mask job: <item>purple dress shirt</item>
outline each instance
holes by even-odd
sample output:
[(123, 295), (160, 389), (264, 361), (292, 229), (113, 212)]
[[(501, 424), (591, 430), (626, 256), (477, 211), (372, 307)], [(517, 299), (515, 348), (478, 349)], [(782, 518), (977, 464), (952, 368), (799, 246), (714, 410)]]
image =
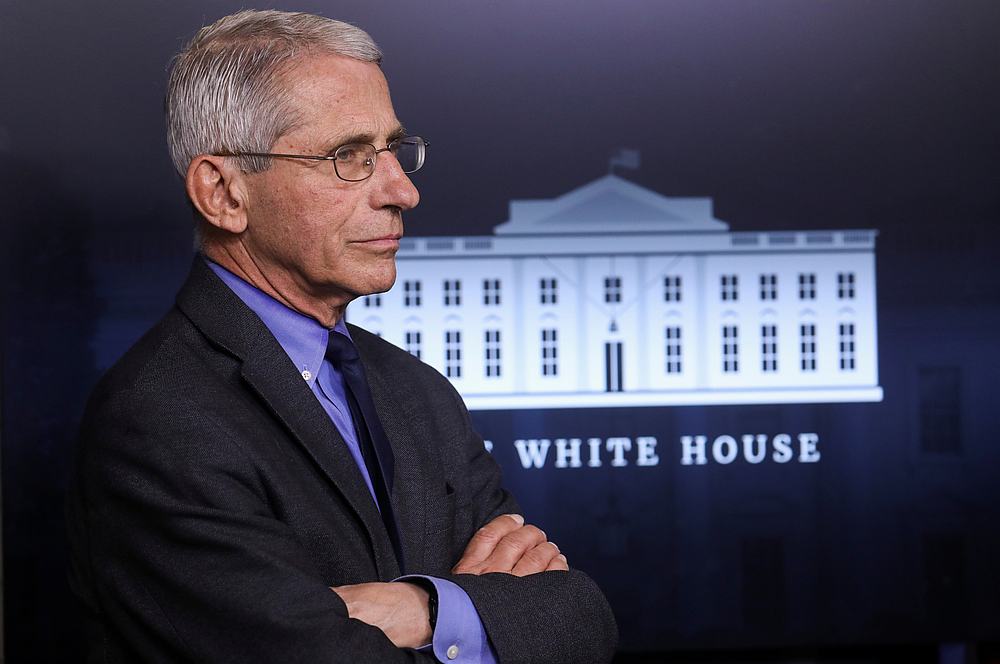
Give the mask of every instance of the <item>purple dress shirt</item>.
[[(343, 376), (325, 357), (329, 333), (339, 333), (351, 338), (344, 320), (340, 319), (330, 331), (315, 320), (289, 308), (212, 261), (206, 259), (209, 266), (244, 303), (257, 314), (279, 343), (304, 379), (343, 438), (377, 507), (374, 489), (361, 453), (347, 399)], [(460, 664), (495, 664), (496, 658), (472, 601), (461, 587), (445, 579), (414, 575), (401, 577), (396, 581), (414, 577), (426, 579), (435, 587), (438, 600), (438, 615), (432, 643), (424, 648), (431, 648), (439, 661)]]

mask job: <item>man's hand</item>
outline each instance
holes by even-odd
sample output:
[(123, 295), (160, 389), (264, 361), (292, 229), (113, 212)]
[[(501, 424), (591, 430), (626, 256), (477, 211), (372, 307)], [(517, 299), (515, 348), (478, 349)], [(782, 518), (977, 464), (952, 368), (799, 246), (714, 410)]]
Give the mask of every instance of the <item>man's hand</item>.
[(483, 527), (473, 536), (452, 572), (456, 574), (480, 574), (498, 572), (524, 576), (544, 571), (560, 570), (565, 571), (569, 570), (567, 560), (554, 543), (548, 541), (544, 532), (532, 525), (525, 525), (523, 517), (516, 514), (500, 515)]
[(429, 619), (428, 592), (415, 584), (403, 582), (373, 582), (331, 588), (347, 605), (349, 616), (378, 628), (398, 647), (418, 648), (431, 643), (432, 635)]

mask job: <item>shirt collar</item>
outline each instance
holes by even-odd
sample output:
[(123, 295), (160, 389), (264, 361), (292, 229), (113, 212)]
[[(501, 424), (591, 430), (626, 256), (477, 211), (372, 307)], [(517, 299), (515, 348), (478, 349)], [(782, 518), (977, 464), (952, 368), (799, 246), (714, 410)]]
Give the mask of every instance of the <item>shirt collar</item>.
[[(312, 386), (316, 379), (325, 356), (330, 330), (313, 319), (290, 308), (206, 257), (209, 268), (258, 316), (273, 335), (304, 379)], [(351, 338), (342, 316), (332, 329)]]

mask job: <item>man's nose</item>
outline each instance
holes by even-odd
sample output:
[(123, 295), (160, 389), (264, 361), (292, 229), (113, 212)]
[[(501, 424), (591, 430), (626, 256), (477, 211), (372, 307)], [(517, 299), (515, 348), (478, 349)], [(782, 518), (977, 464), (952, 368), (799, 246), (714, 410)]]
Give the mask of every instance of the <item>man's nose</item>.
[(404, 173), (396, 157), (390, 152), (386, 152), (378, 156), (372, 177), (376, 186), (373, 192), (375, 207), (394, 206), (404, 210), (415, 208), (419, 201), (419, 193), (415, 186), (406, 173)]

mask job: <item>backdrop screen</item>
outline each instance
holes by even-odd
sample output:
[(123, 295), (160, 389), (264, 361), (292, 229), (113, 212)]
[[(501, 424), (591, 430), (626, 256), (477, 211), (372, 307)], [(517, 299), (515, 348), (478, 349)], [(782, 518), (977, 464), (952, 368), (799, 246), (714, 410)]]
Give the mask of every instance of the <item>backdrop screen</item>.
[[(1000, 419), (992, 384), (1000, 370), (1000, 253), (999, 8), (992, 2), (817, 2), (421, 3), (405, 7), (309, 0), (294, 6), (362, 25), (380, 44), (397, 114), (411, 132), (430, 140), (426, 167), (412, 176), (423, 200), (407, 217), (394, 288), (354, 301), (347, 317), (434, 366), (454, 384), (527, 516), (603, 587), (618, 616), (623, 650), (677, 650), (1000, 639)], [(164, 146), (162, 100), (168, 60), (200, 26), (241, 6), (235, 2), (82, 4), (47, 0), (3, 7), (0, 46), (0, 188), (4, 218), (3, 507), (7, 656), (18, 661), (59, 659), (77, 631), (65, 579), (63, 496), (81, 406), (97, 378), (169, 308), (191, 262), (191, 215)]]

